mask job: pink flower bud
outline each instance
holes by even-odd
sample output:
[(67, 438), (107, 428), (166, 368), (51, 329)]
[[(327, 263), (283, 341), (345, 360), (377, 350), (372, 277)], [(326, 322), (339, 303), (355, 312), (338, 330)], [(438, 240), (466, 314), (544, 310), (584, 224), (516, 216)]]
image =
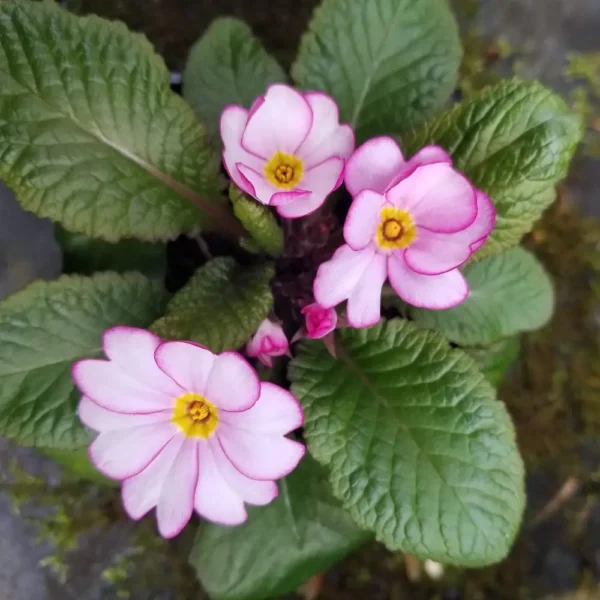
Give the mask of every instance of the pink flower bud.
[(302, 313), (305, 317), (305, 337), (311, 339), (318, 339), (322, 338), (334, 330), (337, 324), (337, 314), (335, 308), (324, 308), (315, 302), (303, 308)]
[(289, 344), (284, 332), (280, 325), (273, 322), (266, 318), (260, 325), (257, 331), (248, 343), (246, 347), (246, 354), (250, 357), (257, 357), (266, 367), (272, 367), (272, 357), (282, 356), (289, 353)]

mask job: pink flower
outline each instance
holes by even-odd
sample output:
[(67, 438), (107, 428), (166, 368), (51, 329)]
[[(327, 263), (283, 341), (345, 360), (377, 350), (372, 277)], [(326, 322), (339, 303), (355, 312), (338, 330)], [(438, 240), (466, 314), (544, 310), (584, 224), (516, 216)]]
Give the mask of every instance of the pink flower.
[(222, 112), (220, 126), (224, 147), (223, 160), (231, 179), (245, 192), (264, 204), (275, 206), (280, 215), (287, 218), (301, 217), (313, 212), (323, 204), (327, 196), (341, 184), (345, 160), (354, 150), (354, 134), (350, 125), (340, 125), (337, 105), (330, 97), (320, 92), (301, 92), (282, 84), (273, 84), (268, 89), (266, 95), (258, 98), (249, 111), (237, 105), (229, 106)]
[(289, 346), (287, 338), (281, 326), (267, 319), (263, 320), (255, 334), (247, 344), (246, 349), (246, 354), (250, 357), (257, 357), (262, 363), (268, 367), (272, 367), (273, 364), (272, 357), (282, 356), (289, 353)]
[(380, 320), (381, 288), (388, 277), (396, 293), (409, 304), (430, 309), (446, 309), (464, 302), (469, 292), (468, 285), (458, 268), (485, 242), (495, 223), (495, 209), (488, 197), (473, 187), (465, 177), (453, 169), (450, 157), (442, 148), (431, 146), (424, 148), (409, 161), (405, 161), (397, 144), (390, 137), (378, 137), (370, 140), (357, 149), (347, 163), (344, 182), (354, 198), (344, 225), (345, 244), (338, 249), (330, 260), (320, 265), (314, 285), (315, 300), (324, 307), (333, 307), (347, 299), (347, 318), (353, 327), (372, 326)]
[(304, 446), (283, 436), (303, 423), (302, 409), (290, 393), (272, 383), (261, 383), (251, 366), (238, 353), (228, 352), (217, 355), (205, 348), (190, 342), (162, 340), (146, 330), (115, 326), (104, 334), (103, 347), (108, 360), (81, 360), (73, 366), (73, 378), (84, 395), (78, 408), (81, 421), (100, 433), (90, 446), (90, 457), (97, 469), (108, 477), (123, 481), (122, 496), (125, 509), (133, 519), (140, 519), (155, 506), (160, 534), (172, 538), (183, 529), (195, 511), (205, 519), (226, 525), (235, 525), (247, 520), (245, 504), (266, 505), (278, 495), (276, 480), (294, 470), (306, 450)]
[(337, 313), (334, 308), (324, 308), (315, 302), (302, 308), (302, 313), (305, 317), (305, 337), (311, 339), (319, 339), (324, 337), (331, 332), (335, 330), (337, 323)]

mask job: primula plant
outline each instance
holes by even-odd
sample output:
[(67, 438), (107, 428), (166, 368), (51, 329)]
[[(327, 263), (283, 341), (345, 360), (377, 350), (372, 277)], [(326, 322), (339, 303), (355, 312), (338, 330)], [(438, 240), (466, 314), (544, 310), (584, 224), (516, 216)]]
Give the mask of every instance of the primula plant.
[(227, 18), (216, 21), (191, 50), (180, 96), (170, 89), (168, 71), (147, 40), (118, 23), (71, 15), (51, 2), (7, 0), (0, 4), (0, 174), (25, 209), (55, 222), (66, 273), (54, 282), (38, 281), (0, 303), (0, 434), (60, 459), (66, 469), (121, 487), (123, 509), (134, 520), (154, 512), (159, 534), (170, 539), (187, 527), (197, 530), (190, 561), (211, 598), (226, 600), (250, 600), (284, 595), (373, 537), (391, 550), (462, 567), (480, 567), (503, 559), (517, 534), (524, 507), (524, 474), (511, 421), (494, 390), (518, 348), (518, 334), (543, 326), (553, 312), (553, 287), (537, 259), (518, 244), (555, 197), (555, 185), (564, 177), (583, 131), (562, 100), (536, 82), (511, 79), (453, 104), (461, 55), (457, 26), (445, 0), (323, 0), (303, 39), (289, 74), (268, 54), (243, 23)]

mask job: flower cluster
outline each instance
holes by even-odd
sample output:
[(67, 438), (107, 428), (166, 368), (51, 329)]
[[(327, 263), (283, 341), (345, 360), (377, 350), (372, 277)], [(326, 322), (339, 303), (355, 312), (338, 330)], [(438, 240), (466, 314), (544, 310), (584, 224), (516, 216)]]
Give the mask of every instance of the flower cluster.
[[(347, 320), (352, 327), (367, 327), (379, 322), (382, 286), (388, 280), (399, 297), (409, 304), (434, 310), (447, 309), (463, 302), (469, 293), (468, 285), (459, 268), (486, 240), (495, 225), (495, 209), (490, 199), (453, 168), (452, 160), (445, 150), (436, 146), (427, 146), (407, 161), (395, 141), (387, 136), (371, 139), (354, 151), (354, 137), (349, 125), (340, 125), (337, 107), (332, 99), (321, 93), (300, 93), (284, 84), (270, 86), (265, 96), (258, 98), (249, 111), (239, 106), (230, 106), (222, 113), (221, 130), (224, 147), (223, 160), (232, 180), (244, 191), (264, 204), (274, 206), (282, 217), (293, 218), (310, 214), (322, 205), (328, 195), (344, 181), (352, 201), (343, 229), (345, 244), (338, 248), (331, 259), (321, 265), (314, 283), (314, 296), (318, 310), (331, 309), (347, 300)], [(315, 308), (307, 308), (307, 337), (322, 337), (309, 332), (320, 330), (314, 323)]]
[[(352, 199), (343, 229), (344, 244), (318, 269), (313, 288), (315, 302), (303, 307), (304, 325), (294, 338), (323, 339), (329, 350), (334, 351), (332, 332), (340, 325), (335, 307), (347, 301), (344, 326), (366, 327), (379, 322), (382, 287), (388, 279), (398, 296), (411, 305), (442, 310), (463, 302), (470, 290), (459, 268), (486, 240), (495, 224), (495, 209), (490, 200), (453, 167), (450, 156), (440, 147), (426, 147), (407, 161), (395, 141), (387, 136), (369, 140), (356, 150), (351, 126), (339, 123), (337, 104), (323, 93), (301, 93), (285, 85), (275, 84), (248, 110), (232, 105), (222, 112), (223, 160), (231, 178), (242, 190), (288, 219), (306, 216), (321, 207), (330, 193), (344, 183)], [(105, 333), (103, 347), (107, 360), (82, 360), (75, 364), (72, 377), (83, 394), (79, 407), (80, 420), (99, 434), (89, 448), (91, 459), (100, 472), (121, 482), (124, 507), (132, 518), (139, 519), (155, 507), (160, 533), (167, 538), (178, 534), (195, 512), (205, 519), (227, 525), (241, 524), (247, 518), (245, 505), (267, 505), (278, 495), (276, 480), (293, 471), (305, 452), (304, 445), (285, 436), (303, 424), (303, 411), (291, 393), (276, 385), (260, 381), (252, 366), (235, 351), (217, 355), (206, 348), (186, 341), (164, 341), (148, 331), (117, 326)], [(288, 339), (279, 322), (266, 319), (246, 345), (246, 354), (272, 368), (274, 357), (290, 354)]]

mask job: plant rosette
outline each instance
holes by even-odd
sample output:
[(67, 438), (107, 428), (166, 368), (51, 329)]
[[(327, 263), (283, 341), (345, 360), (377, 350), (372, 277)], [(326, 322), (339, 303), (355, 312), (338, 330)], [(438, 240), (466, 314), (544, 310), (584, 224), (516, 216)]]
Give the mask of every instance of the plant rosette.
[[(373, 537), (390, 549), (438, 563), (475, 568), (498, 562), (508, 553), (520, 527), (525, 502), (524, 474), (511, 419), (493, 388), (512, 359), (520, 333), (543, 327), (554, 311), (553, 285), (538, 260), (518, 244), (554, 198), (582, 135), (582, 125), (561, 99), (535, 81), (508, 79), (448, 108), (458, 78), (461, 50), (456, 22), (445, 0), (323, 0), (303, 38), (289, 74), (268, 54), (245, 24), (229, 17), (215, 21), (192, 48), (183, 78), (183, 98), (170, 90), (167, 67), (145, 38), (122, 25), (91, 16), (75, 17), (53, 3), (7, 0), (0, 5), (0, 110), (2, 118), (0, 175), (25, 209), (56, 222), (69, 271), (55, 281), (38, 281), (0, 302), (0, 435), (60, 457), (65, 469), (72, 450), (79, 476), (119, 482), (124, 508), (133, 520), (154, 512), (159, 533), (170, 539), (186, 528), (198, 529), (190, 560), (209, 596), (223, 600), (254, 600), (287, 594)], [(80, 460), (87, 447), (90, 463)]]

